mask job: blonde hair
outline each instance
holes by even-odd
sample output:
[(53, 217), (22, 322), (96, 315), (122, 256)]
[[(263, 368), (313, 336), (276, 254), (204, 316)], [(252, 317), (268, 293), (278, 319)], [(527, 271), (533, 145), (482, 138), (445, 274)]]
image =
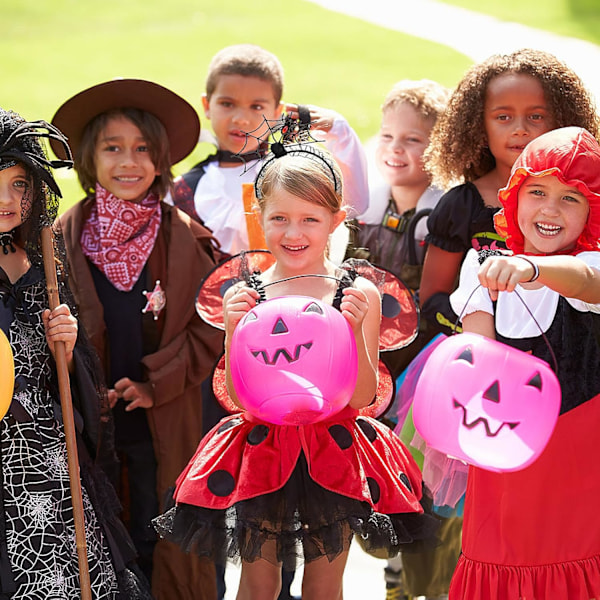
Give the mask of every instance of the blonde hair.
[(434, 81), (426, 79), (420, 80), (402, 80), (397, 82), (392, 88), (386, 96), (381, 109), (384, 113), (389, 110), (393, 109), (402, 104), (409, 104), (418, 112), (423, 119), (427, 120), (431, 119), (435, 122), (439, 116), (443, 113), (446, 108), (448, 100), (450, 96), (451, 90)]
[(283, 68), (279, 60), (275, 55), (259, 46), (250, 44), (240, 44), (226, 47), (217, 53), (212, 59), (209, 65), (205, 88), (206, 94), (209, 101), (217, 86), (219, 78), (224, 75), (238, 75), (246, 77), (255, 77), (271, 84), (276, 105), (280, 103), (283, 92)]
[(258, 206), (261, 211), (272, 194), (278, 190), (283, 190), (297, 197), (327, 209), (333, 214), (337, 213), (342, 207), (342, 175), (337, 165), (333, 159), (327, 156), (305, 151), (291, 151), (278, 158), (273, 158), (263, 167), (264, 173), (259, 174), (260, 182)]

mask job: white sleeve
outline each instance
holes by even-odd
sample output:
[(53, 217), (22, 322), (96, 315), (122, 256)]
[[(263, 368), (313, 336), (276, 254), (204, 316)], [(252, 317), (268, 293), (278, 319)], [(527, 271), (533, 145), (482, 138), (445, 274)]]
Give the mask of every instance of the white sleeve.
[(343, 179), (343, 191), (344, 203), (348, 212), (348, 217), (353, 218), (365, 212), (369, 204), (369, 197), (367, 171), (367, 162), (363, 147), (357, 135), (341, 115), (336, 115), (332, 128), (327, 132), (316, 131), (315, 133), (325, 135), (325, 145), (335, 159), (342, 173)]
[[(574, 298), (566, 298), (567, 301), (572, 307), (581, 312), (587, 312), (600, 313), (600, 304), (590, 304)], [(600, 252), (588, 251), (575, 255), (589, 266), (599, 271), (600, 271)]]
[(493, 305), (487, 289), (480, 286), (479, 280), (477, 276), (480, 267), (478, 259), (478, 254), (476, 250), (470, 249), (467, 253), (461, 268), (458, 288), (450, 296), (450, 301), (452, 308), (461, 319), (465, 316), (478, 311), (486, 312), (490, 314), (494, 314)]

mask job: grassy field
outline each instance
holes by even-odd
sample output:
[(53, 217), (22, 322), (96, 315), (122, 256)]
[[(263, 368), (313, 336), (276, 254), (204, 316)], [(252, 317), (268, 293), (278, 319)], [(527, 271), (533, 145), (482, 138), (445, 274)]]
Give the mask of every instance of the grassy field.
[[(446, 48), (327, 11), (301, 0), (289, 0), (284, 4), (262, 0), (229, 0), (225, 3), (206, 0), (54, 0), (47, 2), (20, 0), (6, 5), (0, 27), (0, 52), (4, 72), (0, 106), (21, 112), (25, 117), (50, 119), (63, 100), (89, 86), (115, 77), (138, 77), (154, 80), (181, 94), (199, 109), (207, 65), (213, 54), (226, 45), (243, 42), (256, 43), (277, 54), (285, 68), (285, 100), (331, 107), (345, 115), (364, 140), (377, 131), (380, 105), (384, 95), (396, 80), (404, 78), (431, 78), (452, 86), (471, 63), (467, 58)], [(79, 187), (73, 178), (61, 176), (66, 206), (80, 198)], [(180, 172), (207, 153), (209, 148), (200, 146), (190, 157), (175, 169)]]
[(495, 16), (503, 20), (522, 23), (532, 27), (586, 40), (600, 45), (600, 0), (504, 0), (500, 3), (496, 0), (441, 0), (449, 4)]
[[(5, 4), (0, 26), (0, 52), (4, 74), (0, 106), (13, 109), (31, 119), (51, 119), (58, 106), (68, 97), (91, 85), (116, 77), (138, 77), (154, 80), (181, 94), (199, 109), (207, 65), (213, 54), (226, 45), (243, 42), (260, 44), (278, 55), (284, 66), (286, 79), (284, 100), (331, 107), (345, 115), (364, 141), (376, 132), (379, 122), (379, 105), (392, 83), (403, 78), (432, 78), (452, 87), (470, 64), (470, 59), (448, 48), (334, 13), (302, 0), (288, 0), (285, 4), (269, 0), (230, 0), (218, 3), (213, 0), (60, 0), (21, 0)], [(493, 0), (452, 0), (458, 4), (544, 28), (584, 36), (591, 22), (598, 24), (598, 9), (591, 9), (599, 0), (543, 0), (523, 4), (521, 0), (507, 0), (500, 6)], [(59, 176), (65, 197), (63, 209), (81, 196), (74, 176)], [(203, 144), (174, 169), (178, 174), (208, 153), (212, 148)]]

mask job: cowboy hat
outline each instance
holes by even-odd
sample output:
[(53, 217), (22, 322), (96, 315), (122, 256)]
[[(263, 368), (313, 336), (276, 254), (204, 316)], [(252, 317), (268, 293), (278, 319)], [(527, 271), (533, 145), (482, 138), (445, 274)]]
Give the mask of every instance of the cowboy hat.
[[(153, 82), (139, 79), (126, 79), (120, 78), (99, 84), (82, 91), (63, 103), (52, 118), (52, 124), (62, 131), (67, 137), (72, 151), (76, 154), (85, 127), (96, 116), (112, 109), (133, 108), (151, 113), (161, 121), (166, 130), (170, 145), (171, 164), (175, 164), (187, 156), (197, 144), (200, 132), (200, 120), (194, 108), (183, 98), (166, 88)], [(51, 139), (51, 146), (55, 154), (60, 158), (65, 158), (65, 150)]]

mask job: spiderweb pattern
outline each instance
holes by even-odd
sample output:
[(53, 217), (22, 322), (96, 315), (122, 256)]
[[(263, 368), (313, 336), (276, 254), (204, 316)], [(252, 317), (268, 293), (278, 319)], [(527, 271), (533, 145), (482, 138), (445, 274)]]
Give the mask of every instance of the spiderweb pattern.
[[(262, 185), (268, 166), (271, 162), (288, 154), (296, 155), (300, 154), (310, 159), (324, 164), (328, 169), (337, 193), (341, 193), (341, 180), (335, 172), (333, 165), (333, 159), (315, 145), (321, 142), (312, 136), (310, 130), (310, 117), (307, 111), (304, 115), (297, 119), (288, 114), (284, 114), (280, 119), (274, 120), (263, 118), (263, 122), (255, 129), (246, 133), (246, 140), (243, 148), (237, 156), (245, 163), (244, 173), (260, 163), (255, 159), (264, 159), (255, 180), (254, 186), (256, 198), (260, 200), (262, 196)], [(256, 146), (256, 151), (245, 152), (250, 140), (254, 140), (252, 146)], [(265, 140), (268, 140), (269, 153), (265, 158)]]
[[(268, 119), (264, 117), (258, 127), (246, 133), (246, 139), (243, 147), (237, 155), (246, 164), (245, 172), (256, 165), (255, 160), (264, 158), (267, 146), (273, 154), (277, 154), (279, 146), (285, 146), (315, 143), (322, 142), (313, 137), (310, 131), (310, 120), (295, 119), (287, 112), (278, 119)], [(253, 151), (247, 151), (248, 146), (252, 141)]]
[[(11, 412), (1, 422), (3, 486), (8, 547), (12, 568), (18, 591), (12, 600), (74, 600), (80, 598), (77, 554), (64, 433), (54, 414), (54, 400), (51, 395), (50, 369), (41, 313), (46, 303), (43, 280), (23, 289), (23, 296), (17, 307), (9, 332), (9, 337), (14, 354), (16, 390), (15, 398), (30, 417), (16, 420)], [(88, 496), (84, 488), (83, 498), (89, 568), (94, 600), (115, 599), (117, 592), (117, 581), (107, 545)]]

